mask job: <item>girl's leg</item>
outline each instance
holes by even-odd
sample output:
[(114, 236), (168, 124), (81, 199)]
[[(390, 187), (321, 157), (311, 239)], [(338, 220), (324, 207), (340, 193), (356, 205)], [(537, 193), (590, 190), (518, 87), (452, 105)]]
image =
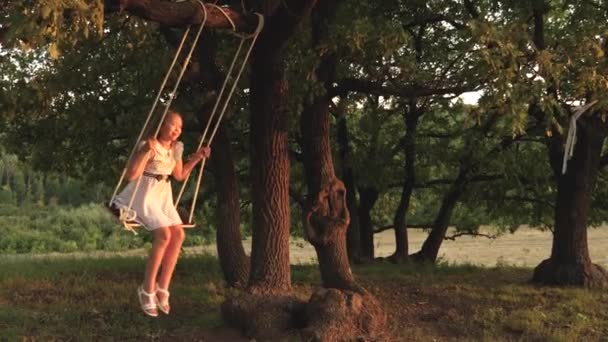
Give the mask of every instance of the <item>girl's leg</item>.
[[(162, 263), (162, 268), (158, 280), (158, 284), (161, 289), (168, 289), (170, 284), (171, 280), (185, 236), (184, 228), (180, 225), (176, 225), (169, 227), (171, 234), (171, 238), (167, 246)], [(158, 293), (159, 300), (163, 300), (164, 293)]]
[(142, 285), (144, 290), (149, 293), (154, 292), (156, 287), (155, 284), (160, 266), (164, 256), (172, 239), (172, 232), (169, 226), (153, 230), (153, 244), (147, 261), (143, 284)]

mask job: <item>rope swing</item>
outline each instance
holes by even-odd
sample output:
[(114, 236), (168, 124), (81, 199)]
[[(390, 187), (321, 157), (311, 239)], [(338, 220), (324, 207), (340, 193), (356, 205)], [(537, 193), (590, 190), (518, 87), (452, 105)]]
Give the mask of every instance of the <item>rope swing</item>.
[[(213, 4), (206, 4), (218, 9), (230, 23), (234, 34), (241, 38), (240, 43), (235, 53), (207, 123), (200, 138), (197, 150), (205, 146), (210, 146), (214, 138), (232, 96), (258, 37), (264, 25), (264, 18), (261, 14), (255, 13), (258, 18), (258, 24), (253, 34), (241, 34), (236, 32), (236, 24), (220, 6)], [(112, 205), (125, 178), (130, 160), (134, 155), (142, 141), (143, 135), (147, 130), (164, 89), (187, 39), (190, 34), (191, 27), (189, 26), (184, 33), (171, 64), (162, 82), (159, 90), (143, 126), (131, 151), (108, 206)], [(161, 118), (155, 130), (154, 137), (158, 136), (163, 122), (176, 95), (177, 90), (197, 44), (208, 17), (207, 10), (202, 0), (197, 0), (203, 12), (203, 19), (191, 45), (190, 49), (179, 73), (178, 77), (165, 105)], [(119, 212), (115, 213), (125, 229), (137, 234), (134, 228), (139, 227), (140, 223), (134, 222), (136, 214), (131, 208), (142, 178), (139, 176), (127, 208), (121, 208)], [(183, 228), (194, 228), (193, 215), (202, 179), (206, 158), (201, 163), (187, 222), (183, 224)], [(235, 66), (246, 41), (251, 41), (235, 76)], [(184, 180), (175, 204), (177, 209), (189, 179), (189, 176)], [(227, 94), (225, 91), (231, 80), (232, 84)], [(145, 158), (144, 163), (148, 163), (149, 153)], [(220, 102), (224, 103), (218, 114)], [(217, 117), (213, 125), (213, 118)]]

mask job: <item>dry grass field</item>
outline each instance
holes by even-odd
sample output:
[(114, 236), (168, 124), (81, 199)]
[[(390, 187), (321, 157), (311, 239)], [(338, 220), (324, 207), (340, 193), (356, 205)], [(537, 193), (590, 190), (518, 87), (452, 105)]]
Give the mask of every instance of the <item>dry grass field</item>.
[[(444, 241), (439, 253), (440, 260), (453, 264), (471, 264), (484, 266), (508, 265), (513, 266), (534, 267), (549, 256), (551, 252), (552, 236), (551, 232), (528, 228), (522, 228), (513, 233), (506, 233), (494, 239), (490, 239), (483, 237), (471, 237), (467, 236), (459, 237), (455, 241), (449, 240)], [(588, 229), (588, 238), (591, 257), (593, 262), (608, 268), (608, 227)], [(292, 240), (291, 257), (292, 263), (316, 263), (314, 248), (303, 240)], [(379, 257), (385, 257), (394, 252), (395, 244), (393, 231), (386, 231), (375, 235), (375, 254)], [(427, 236), (427, 233), (421, 230), (409, 230), (409, 245), (410, 253), (417, 252)], [(249, 250), (250, 242), (245, 240), (245, 248)], [(493, 231), (487, 229), (482, 232), (492, 235)]]
[[(468, 264), (487, 267), (502, 266), (534, 267), (550, 255), (552, 239), (551, 232), (528, 228), (521, 228), (514, 233), (505, 233), (494, 239), (479, 237), (461, 236), (454, 241), (450, 240), (444, 240), (438, 256), (441, 261), (457, 265)], [(593, 262), (608, 268), (608, 225), (598, 228), (589, 228), (588, 233), (588, 240), (591, 257)], [(1, 257), (7, 259), (58, 257), (104, 257), (127, 256), (143, 256), (147, 253), (142, 248), (123, 252), (109, 252), (101, 251), (86, 253), (78, 253), (62, 254), (58, 253), (17, 255), (4, 255)], [(316, 255), (313, 247), (302, 239), (292, 238), (290, 256), (292, 264), (307, 264), (316, 263)], [(375, 235), (375, 256), (384, 258), (394, 252), (394, 231), (386, 231)], [(410, 253), (417, 252), (428, 234), (424, 230), (410, 230), (409, 241)], [(197, 255), (201, 254), (216, 255), (216, 248), (214, 244), (203, 246), (185, 248), (185, 255)], [(246, 238), (243, 243), (246, 253), (250, 252), (251, 240)], [(491, 235), (495, 233), (490, 229), (486, 229), (482, 232)]]

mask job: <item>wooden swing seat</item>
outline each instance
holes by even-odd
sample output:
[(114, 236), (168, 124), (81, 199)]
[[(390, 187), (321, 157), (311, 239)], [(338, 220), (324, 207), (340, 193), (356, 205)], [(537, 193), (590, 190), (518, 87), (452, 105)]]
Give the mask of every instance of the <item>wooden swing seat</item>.
[[(124, 226), (125, 230), (134, 231), (134, 229), (139, 228), (143, 225), (136, 221), (128, 221), (120, 220), (120, 211), (117, 207), (108, 205), (106, 203), (106, 209)], [(187, 223), (183, 223), (182, 227), (186, 229), (197, 227), (195, 222), (189, 222)], [(186, 213), (180, 208), (178, 208), (178, 213), (182, 219), (182, 222), (188, 222), (183, 218), (187, 217)]]

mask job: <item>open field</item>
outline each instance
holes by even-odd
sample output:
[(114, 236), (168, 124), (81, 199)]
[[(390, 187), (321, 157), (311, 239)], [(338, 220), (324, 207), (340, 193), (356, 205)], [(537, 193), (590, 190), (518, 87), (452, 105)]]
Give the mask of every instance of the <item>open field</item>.
[[(470, 264), (484, 266), (508, 265), (526, 267), (534, 267), (550, 255), (552, 239), (551, 232), (527, 228), (521, 228), (513, 234), (509, 233), (504, 234), (495, 239), (490, 239), (483, 237), (459, 237), (456, 241), (444, 240), (439, 255), (441, 260), (450, 264)], [(589, 249), (593, 262), (608, 268), (608, 227), (588, 229)], [(291, 239), (291, 260), (293, 264), (307, 264), (316, 262), (316, 256), (313, 247), (302, 239)], [(394, 250), (394, 236), (392, 231), (386, 231), (375, 235), (375, 246), (376, 256), (382, 257), (390, 255)], [(100, 252), (61, 254), (57, 253), (49, 254), (43, 254), (33, 257), (46, 257), (50, 255), (59, 257), (64, 256), (84, 257), (141, 256), (145, 255), (145, 251), (140, 249), (123, 252)], [(426, 232), (419, 230), (410, 230), (409, 241), (410, 253), (417, 251), (427, 236)], [(214, 256), (216, 252), (215, 244), (205, 246), (189, 247), (184, 250), (187, 255), (209, 254)], [(0, 255), (0, 258), (31, 258), (33, 255)], [(244, 248), (249, 253), (252, 242), (248, 239), (243, 241)], [(492, 234), (491, 230), (484, 230), (485, 233)]]
[[(470, 237), (466, 236), (460, 237), (455, 240), (445, 240), (442, 245), (439, 254), (440, 259), (451, 264), (471, 264), (483, 266), (509, 265), (513, 266), (534, 267), (551, 254), (552, 236), (551, 231), (544, 231), (528, 228), (521, 228), (513, 234), (509, 233), (504, 234), (495, 239), (490, 239), (483, 237)], [(592, 228), (588, 230), (588, 239), (590, 252), (593, 262), (608, 268), (608, 227)], [(304, 241), (292, 241), (291, 258), (296, 263), (316, 262), (314, 248)], [(394, 252), (395, 244), (393, 231), (385, 231), (375, 235), (375, 254), (379, 257), (388, 256)], [(421, 230), (409, 230), (409, 247), (410, 253), (418, 251), (428, 234)], [(493, 234), (491, 230), (485, 230), (484, 233)]]

